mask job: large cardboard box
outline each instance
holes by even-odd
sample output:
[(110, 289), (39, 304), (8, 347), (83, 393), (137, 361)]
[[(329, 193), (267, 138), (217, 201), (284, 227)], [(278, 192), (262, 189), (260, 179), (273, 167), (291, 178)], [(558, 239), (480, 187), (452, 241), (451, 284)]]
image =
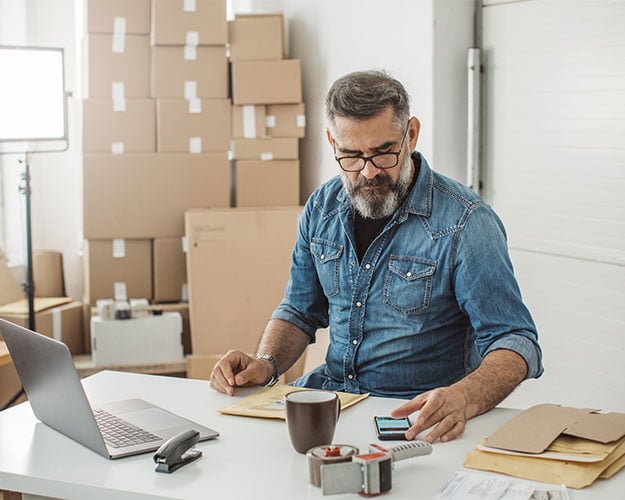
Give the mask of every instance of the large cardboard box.
[(229, 99), (157, 99), (157, 152), (187, 152), (192, 153), (228, 151), (230, 147), (230, 135), (231, 107)]
[(92, 357), (93, 363), (97, 366), (133, 365), (174, 362), (184, 360), (183, 349), (181, 338), (182, 332), (182, 320), (180, 314), (173, 312), (169, 312), (159, 316), (152, 316), (122, 320), (110, 320), (106, 321), (97, 316), (91, 318), (91, 335)]
[[(69, 298), (61, 299), (35, 298), (35, 328), (37, 332), (65, 343), (72, 354), (79, 354), (84, 353), (82, 313), (82, 304)], [(19, 302), (3, 306), (0, 312), (0, 317), (21, 326), (28, 327), (28, 305), (25, 298)]]
[(238, 160), (235, 167), (235, 179), (236, 207), (288, 206), (298, 205), (300, 198), (300, 174), (299, 161), (292, 160), (257, 161), (243, 160)]
[(84, 184), (84, 236), (88, 239), (177, 237), (184, 235), (184, 211), (189, 208), (214, 207), (228, 207), (230, 203), (230, 164), (226, 153), (198, 154), (134, 154), (116, 155), (88, 154), (84, 156), (83, 180)]
[(273, 160), (298, 159), (299, 155), (298, 138), (258, 138), (254, 139), (236, 138), (233, 139), (232, 150), (233, 158), (237, 160), (261, 160), (268, 161)]
[(84, 281), (84, 303), (95, 304), (98, 299), (122, 299), (141, 298), (152, 299), (152, 241), (148, 239), (117, 239), (113, 240), (85, 240), (83, 247)]
[(221, 45), (225, 46), (228, 41), (228, 29), (226, 15), (226, 0), (196, 0), (192, 1), (174, 0), (152, 0), (152, 45)]
[(94, 33), (117, 34), (122, 37), (125, 34), (141, 34), (148, 35), (150, 32), (150, 0), (86, 0), (84, 9), (85, 19), (85, 31), (88, 33)]
[(149, 37), (145, 35), (128, 35), (123, 38), (123, 44), (114, 43), (115, 39), (114, 35), (98, 34), (89, 34), (83, 38), (83, 98), (99, 97), (112, 99), (119, 103), (128, 98), (146, 98), (150, 96), (150, 52)]
[(33, 279), (35, 286), (35, 297), (65, 297), (65, 293), (63, 269), (62, 253), (58, 251), (44, 250), (34, 250), (32, 255), (33, 261)]
[(238, 14), (233, 21), (229, 22), (230, 61), (253, 60), (275, 60), (284, 58), (284, 32), (283, 27), (284, 23), (282, 14), (250, 14), (244, 15)]
[(153, 240), (153, 272), (154, 294), (153, 298), (155, 302), (180, 302), (188, 299), (185, 249), (183, 244), (184, 238), (158, 238)]
[(155, 118), (155, 104), (153, 99), (126, 99), (124, 105), (116, 109), (113, 99), (94, 99), (83, 100), (83, 151), (119, 154), (124, 153), (148, 153), (156, 151), (155, 140), (156, 123)]
[(266, 125), (266, 105), (243, 105), (241, 106), (232, 106), (232, 138), (259, 138), (267, 136)]
[(24, 298), (24, 294), (17, 282), (4, 256), (0, 250), (0, 305), (14, 302)]
[(232, 82), (233, 104), (237, 105), (250, 104), (302, 103), (301, 65), (299, 59), (285, 59), (272, 61), (237, 61), (232, 63)]
[(238, 349), (247, 352), (255, 352), (259, 338), (271, 314), (282, 298), (289, 277), (292, 251), (296, 238), (301, 207), (270, 207), (261, 209), (233, 208), (224, 210), (216, 209), (187, 211), (185, 218), (188, 243), (187, 266), (189, 283), (192, 348), (194, 354), (210, 354), (226, 352), (230, 349)]
[(303, 103), (297, 104), (286, 104), (268, 105), (266, 112), (266, 120), (267, 134), (272, 137), (294, 137), (301, 138), (305, 136), (305, 128), (306, 124), (305, 107)]
[[(0, 341), (0, 408), (4, 408), (17, 394), (21, 392), (22, 386), (18, 375), (8, 353), (8, 349), (4, 343), (5, 342)], [(21, 402), (25, 399), (23, 397), (15, 402)]]
[(220, 46), (198, 47), (193, 57), (187, 58), (184, 47), (172, 46), (152, 47), (151, 86), (151, 96), (157, 98), (180, 98), (225, 99), (229, 97), (228, 88), (229, 81), (228, 70), (228, 64), (225, 47)]

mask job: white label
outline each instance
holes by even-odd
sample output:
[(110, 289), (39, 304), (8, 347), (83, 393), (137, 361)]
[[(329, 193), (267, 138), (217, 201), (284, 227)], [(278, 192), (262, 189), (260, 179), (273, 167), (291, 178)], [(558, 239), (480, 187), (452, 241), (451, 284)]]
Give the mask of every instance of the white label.
[(196, 4), (196, 0), (184, 0), (183, 7), (183, 11), (188, 12), (195, 12), (197, 8)]
[(188, 239), (186, 236), (182, 236), (184, 237), (181, 237), (181, 242), (183, 254), (188, 252)]
[(187, 31), (186, 34), (186, 45), (193, 46), (198, 46), (199, 44), (199, 32), (195, 31)]
[(112, 52), (115, 53), (123, 53), (125, 50), (126, 21), (126, 17), (114, 17), (113, 29)]
[(184, 98), (189, 100), (193, 99), (197, 97), (197, 82), (195, 81), (185, 81), (184, 86)]
[(246, 138), (256, 138), (256, 122), (255, 105), (245, 105), (242, 107), (243, 119), (243, 136)]
[(111, 145), (111, 153), (114, 154), (123, 154), (124, 152), (124, 143), (122, 142), (113, 142)]
[(202, 151), (202, 138), (200, 137), (191, 137), (189, 140), (189, 153), (201, 153)]
[(182, 284), (181, 297), (182, 302), (188, 302), (189, 300), (188, 287), (187, 283)]
[(127, 300), (127, 292), (126, 283), (124, 282), (115, 282), (114, 285), (114, 297), (116, 301), (125, 300)]
[(187, 60), (196, 60), (197, 58), (197, 46), (195, 45), (185, 45), (184, 48), (184, 59)]
[(188, 109), (189, 113), (196, 114), (198, 114), (202, 112), (202, 103), (201, 99), (197, 98), (192, 98), (188, 100)]
[(266, 153), (261, 153), (260, 158), (260, 160), (265, 161), (270, 161), (274, 159), (274, 157), (273, 153), (269, 152), (264, 152)]
[(125, 253), (125, 240), (123, 239), (114, 239), (113, 242), (113, 258), (125, 258), (126, 254)]
[(62, 341), (62, 316), (61, 309), (58, 307), (51, 310), (52, 316), (52, 328), (53, 338), (59, 341)]
[(126, 111), (125, 89), (124, 82), (114, 81), (112, 84), (112, 88), (113, 110), (116, 112), (122, 112)]
[(267, 115), (265, 121), (266, 127), (271, 128), (275, 128), (276, 124), (276, 119), (275, 115)]
[(306, 124), (306, 116), (303, 114), (298, 114), (296, 118), (296, 122), (298, 127), (303, 128), (305, 128)]

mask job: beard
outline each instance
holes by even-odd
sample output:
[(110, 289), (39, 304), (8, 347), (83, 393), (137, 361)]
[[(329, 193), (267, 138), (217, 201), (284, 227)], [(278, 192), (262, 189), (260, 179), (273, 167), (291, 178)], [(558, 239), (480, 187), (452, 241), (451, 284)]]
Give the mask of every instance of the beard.
[(382, 172), (372, 179), (359, 176), (353, 184), (342, 171), (341, 175), (343, 184), (349, 196), (354, 209), (365, 219), (379, 219), (391, 216), (399, 207), (410, 189), (412, 173), (412, 160), (410, 155), (406, 155), (406, 159), (401, 167), (400, 173), (396, 181), (392, 181), (386, 173)]

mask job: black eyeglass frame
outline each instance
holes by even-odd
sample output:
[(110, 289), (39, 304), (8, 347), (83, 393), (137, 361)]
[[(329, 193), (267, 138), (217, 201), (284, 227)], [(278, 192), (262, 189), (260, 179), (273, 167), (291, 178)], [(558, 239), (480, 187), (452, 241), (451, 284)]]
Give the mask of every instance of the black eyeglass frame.
[[(347, 156), (337, 157), (335, 152), (334, 157), (342, 170), (346, 172), (361, 172), (366, 166), (367, 161), (370, 161), (377, 169), (384, 170), (394, 168), (399, 164), (399, 156), (401, 155), (406, 136), (409, 129), (410, 120), (409, 118), (401, 141), (399, 151), (379, 153), (369, 156)], [(391, 166), (380, 167), (375, 163), (374, 159), (379, 156), (383, 156), (384, 155), (395, 155), (396, 159), (395, 163)], [(344, 159), (362, 159), (363, 161), (362, 167), (358, 169), (346, 169), (340, 162)], [(336, 142), (333, 140), (334, 149), (336, 150)]]

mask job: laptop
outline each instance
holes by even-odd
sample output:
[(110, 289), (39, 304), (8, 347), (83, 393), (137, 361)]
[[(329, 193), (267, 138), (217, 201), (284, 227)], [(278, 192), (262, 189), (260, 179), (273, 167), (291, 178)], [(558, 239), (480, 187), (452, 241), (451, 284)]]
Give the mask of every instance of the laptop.
[(35, 416), (43, 423), (105, 457), (113, 459), (154, 451), (172, 436), (187, 430), (197, 430), (200, 434), (200, 442), (218, 437), (218, 432), (170, 412), (141, 399), (129, 399), (112, 402), (92, 408), (85, 393), (68, 348), (64, 343), (19, 326), (0, 318), (0, 329)]

